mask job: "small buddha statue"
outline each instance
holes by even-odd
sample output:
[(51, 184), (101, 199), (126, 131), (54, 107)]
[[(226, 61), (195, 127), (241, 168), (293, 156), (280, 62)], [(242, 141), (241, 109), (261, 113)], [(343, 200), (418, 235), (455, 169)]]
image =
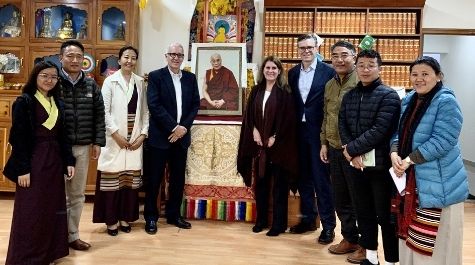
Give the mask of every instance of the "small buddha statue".
[(125, 38), (124, 34), (125, 30), (123, 22), (122, 24), (121, 22), (118, 26), (118, 27), (114, 34), (113, 38), (116, 40), (124, 40)]
[(68, 12), (66, 12), (64, 18), (63, 17), (63, 22), (61, 27), (58, 31), (56, 37), (63, 39), (67, 39), (74, 38), (73, 26), (72, 21), (72, 14)]

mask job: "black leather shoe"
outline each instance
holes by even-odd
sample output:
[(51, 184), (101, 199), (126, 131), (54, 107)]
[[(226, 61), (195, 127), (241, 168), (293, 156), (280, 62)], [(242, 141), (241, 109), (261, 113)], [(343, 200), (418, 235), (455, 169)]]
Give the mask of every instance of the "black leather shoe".
[(323, 229), (318, 239), (318, 243), (321, 244), (325, 245), (333, 242), (335, 237), (335, 234), (333, 229), (328, 229), (330, 230), (324, 229)]
[(285, 229), (277, 229), (271, 228), (266, 234), (266, 236), (273, 237), (277, 236), (282, 233), (285, 233)]
[(177, 227), (184, 229), (191, 229), (191, 224), (183, 219), (183, 217), (178, 217), (177, 219), (173, 220), (171, 220), (167, 219), (167, 223), (175, 225)]
[(116, 229), (111, 229), (107, 228), (107, 233), (111, 236), (116, 236), (118, 235), (118, 231), (117, 227)]
[(157, 226), (155, 221), (146, 221), (145, 226), (145, 231), (149, 234), (154, 235), (152, 234), (156, 234), (157, 230)]
[(267, 228), (267, 226), (263, 226), (255, 224), (257, 225), (253, 226), (252, 231), (255, 233), (259, 233), (263, 231), (263, 229)]
[(371, 263), (368, 259), (364, 259), (360, 264), (361, 265), (380, 265), (379, 261), (377, 264), (375, 264)]
[(301, 234), (310, 231), (315, 231), (317, 228), (315, 222), (305, 223), (307, 222), (301, 222), (296, 225), (291, 227), (289, 231), (290, 233), (295, 234)]
[(124, 226), (120, 225), (120, 230), (125, 233), (130, 233), (131, 231), (131, 227), (130, 225), (126, 226)]

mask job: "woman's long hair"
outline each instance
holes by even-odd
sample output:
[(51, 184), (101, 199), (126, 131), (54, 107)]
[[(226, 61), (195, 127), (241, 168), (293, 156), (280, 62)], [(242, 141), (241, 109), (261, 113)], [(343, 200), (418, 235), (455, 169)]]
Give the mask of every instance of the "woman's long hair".
[(260, 68), (258, 82), (258, 86), (262, 86), (265, 87), (266, 80), (264, 76), (264, 69), (267, 62), (272, 62), (276, 65), (280, 72), (278, 76), (276, 81), (277, 87), (278, 87), (283, 90), (290, 93), (291, 89), (289, 85), (285, 76), (285, 72), (283, 68), (282, 63), (278, 57), (272, 55), (265, 58)]
[[(23, 88), (22, 92), (27, 94), (31, 96), (32, 98), (35, 94), (37, 89), (37, 82), (38, 76), (41, 71), (45, 69), (51, 68), (55, 68), (57, 71), (59, 77), (59, 69), (54, 63), (45, 61), (41, 61), (36, 64), (35, 65), (31, 72), (27, 82)], [(54, 96), (52, 97), (57, 98), (59, 97), (60, 89), (60, 84), (59, 79), (56, 83), (56, 84), (52, 90), (48, 91), (48, 96)]]

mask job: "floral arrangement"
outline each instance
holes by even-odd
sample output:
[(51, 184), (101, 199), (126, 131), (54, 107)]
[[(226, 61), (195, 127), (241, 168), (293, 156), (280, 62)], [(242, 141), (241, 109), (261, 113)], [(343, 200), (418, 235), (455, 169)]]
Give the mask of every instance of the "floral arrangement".
[(225, 15), (229, 12), (233, 12), (236, 5), (236, 4), (235, 0), (212, 0), (210, 4), (210, 11), (212, 15)]

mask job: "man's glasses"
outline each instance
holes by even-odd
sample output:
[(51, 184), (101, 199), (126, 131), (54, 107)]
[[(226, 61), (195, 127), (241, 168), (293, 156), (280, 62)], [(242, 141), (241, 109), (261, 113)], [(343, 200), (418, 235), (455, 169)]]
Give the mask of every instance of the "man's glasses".
[(55, 75), (50, 75), (43, 73), (41, 73), (37, 75), (39, 76), (39, 77), (44, 80), (48, 80), (57, 81), (59, 80), (59, 76)]
[(345, 60), (349, 58), (355, 56), (352, 54), (342, 53), (344, 54), (332, 54), (331, 56), (331, 60), (336, 61), (340, 59)]
[(177, 58), (182, 59), (184, 58), (184, 54), (178, 53), (167, 53), (168, 56), (172, 58)]
[(315, 47), (316, 46), (306, 46), (302, 47), (298, 47), (298, 49), (302, 52), (304, 52), (308, 50), (309, 51), (313, 50)]

